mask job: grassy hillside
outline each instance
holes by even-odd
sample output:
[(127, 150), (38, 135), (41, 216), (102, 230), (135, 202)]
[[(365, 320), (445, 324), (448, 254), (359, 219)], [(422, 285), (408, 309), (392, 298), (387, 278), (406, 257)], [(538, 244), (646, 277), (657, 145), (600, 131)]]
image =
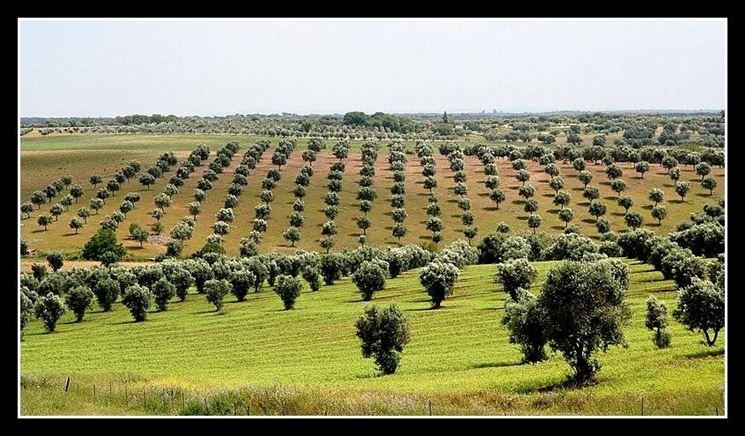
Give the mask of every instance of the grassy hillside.
[[(714, 349), (700, 344), (701, 337), (672, 321), (673, 346), (667, 350), (656, 350), (644, 325), (644, 301), (652, 292), (672, 309), (676, 300), (675, 286), (648, 265), (630, 261), (631, 287), (627, 297), (634, 315), (625, 331), (628, 347), (618, 347), (598, 356), (602, 366), (598, 385), (579, 390), (558, 388), (570, 369), (559, 354), (538, 365), (521, 365), (519, 348), (509, 344), (506, 328), (501, 325), (506, 294), (493, 282), (494, 264), (466, 267), (452, 297), (438, 310), (432, 310), (413, 270), (387, 282), (386, 289), (375, 295), (373, 304), (399, 303), (410, 322), (412, 339), (404, 351), (401, 368), (392, 376), (378, 377), (372, 361), (361, 357), (353, 324), (365, 307), (349, 278), (312, 294), (306, 286), (293, 311), (284, 311), (278, 297), (268, 287), (239, 304), (229, 295), (224, 314), (216, 314), (201, 294), (190, 294), (185, 303), (172, 302), (166, 312), (150, 312), (145, 323), (133, 323), (127, 309), (117, 303), (109, 314), (93, 310), (79, 325), (66, 313), (54, 334), (45, 334), (40, 321), (32, 321), (21, 344), (22, 414), (172, 414), (201, 409), (202, 413), (371, 414), (427, 414), (430, 400), (435, 414), (640, 414), (640, 398), (644, 398), (645, 414), (713, 414), (723, 412), (724, 336)], [(538, 292), (553, 262), (536, 263), (539, 273), (533, 292)], [(72, 388), (65, 394), (64, 385), (67, 376), (72, 377)]]
[[(139, 159), (145, 168), (153, 164), (160, 153), (173, 149), (181, 160), (199, 143), (207, 143), (213, 152), (230, 140), (237, 140), (245, 147), (258, 137), (181, 135), (165, 136), (128, 135), (112, 136), (70, 136), (23, 139), (21, 167), (21, 199), (27, 202), (32, 193), (67, 173), (86, 190), (86, 195), (45, 232), (36, 222), (37, 215), (48, 211), (50, 203), (21, 221), (22, 238), (40, 252), (60, 250), (70, 253), (77, 252), (99, 227), (99, 222), (107, 215), (116, 211), (126, 192), (140, 192), (142, 199), (118, 230), (119, 237), (128, 248), (130, 259), (145, 259), (165, 252), (165, 246), (148, 243), (141, 250), (137, 242), (126, 240), (130, 223), (145, 225), (155, 222), (147, 213), (154, 209), (153, 200), (173, 173), (168, 173), (148, 190), (135, 180), (124, 184), (119, 194), (107, 200), (106, 206), (76, 235), (67, 225), (79, 207), (86, 206), (95, 193), (87, 178), (93, 174), (107, 175), (112, 173), (130, 159)], [(692, 212), (699, 212), (705, 203), (718, 201), (724, 189), (724, 169), (715, 168), (711, 171), (719, 184), (712, 197), (701, 186), (692, 166), (681, 166), (681, 181), (691, 181), (691, 191), (683, 203), (676, 195), (671, 181), (662, 167), (656, 165), (641, 179), (630, 164), (621, 164), (628, 187), (624, 195), (630, 195), (635, 204), (630, 210), (640, 212), (644, 218), (644, 226), (660, 233), (669, 232)], [(503, 159), (498, 160), (501, 184), (507, 198), (498, 210), (488, 197), (489, 190), (484, 186), (483, 165), (474, 157), (465, 157), (468, 193), (479, 232), (476, 241), (495, 228), (503, 220), (519, 233), (528, 231), (522, 198), (518, 196), (519, 183), (509, 162)], [(273, 212), (260, 250), (291, 252), (292, 248), (280, 235), (288, 226), (288, 216), (292, 210), (294, 180), (303, 164), (301, 157), (306, 141), (301, 140), (282, 171), (282, 179), (274, 190)], [(309, 250), (320, 250), (321, 225), (326, 219), (323, 214), (328, 168), (336, 160), (329, 149), (319, 154), (306, 198), (305, 225), (301, 230), (302, 238), (296, 247)], [(387, 150), (384, 146), (376, 163), (375, 187), (378, 196), (369, 215), (373, 225), (368, 231), (368, 243), (377, 246), (397, 246), (391, 230), (394, 223), (390, 215), (390, 188), (393, 184), (392, 172), (388, 169)], [(422, 186), (424, 178), (416, 156), (411, 154), (406, 169), (406, 202), (408, 235), (400, 242), (407, 244), (428, 242), (431, 234), (425, 227), (428, 191)], [(236, 219), (226, 240), (226, 249), (229, 255), (238, 255), (239, 240), (249, 234), (254, 216), (253, 208), (260, 203), (261, 181), (272, 166), (270, 148), (252, 173), (235, 209)], [(339, 229), (335, 249), (355, 248), (360, 232), (354, 220), (360, 214), (355, 197), (361, 164), (360, 152), (352, 152), (347, 160), (339, 215), (335, 221)], [(184, 248), (187, 255), (197, 250), (205, 243), (215, 219), (215, 213), (221, 208), (235, 169), (242, 158), (244, 147), (236, 155), (209, 193), (191, 239)], [(452, 172), (446, 158), (436, 154), (438, 187), (432, 192), (439, 198), (442, 209), (444, 245), (463, 236)], [(548, 176), (537, 162), (530, 161), (528, 166), (543, 222), (540, 231), (559, 233), (565, 227), (558, 217), (558, 208), (552, 204), (554, 192), (548, 185)], [(588, 203), (582, 196), (582, 185), (571, 165), (557, 162), (567, 191), (572, 195), (573, 222), (584, 234), (596, 238), (595, 219), (587, 210)], [(606, 204), (612, 231), (624, 231), (623, 208), (617, 205), (617, 194), (612, 191), (602, 165), (589, 165), (588, 170), (595, 176), (591, 184), (600, 188), (601, 201)], [(180, 189), (162, 222), (167, 231), (188, 214), (186, 205), (192, 200), (197, 180), (206, 168), (206, 164), (197, 169)], [(652, 218), (647, 193), (653, 187), (664, 190), (668, 217), (660, 225)], [(353, 141), (354, 148), (358, 148), (360, 141)]]

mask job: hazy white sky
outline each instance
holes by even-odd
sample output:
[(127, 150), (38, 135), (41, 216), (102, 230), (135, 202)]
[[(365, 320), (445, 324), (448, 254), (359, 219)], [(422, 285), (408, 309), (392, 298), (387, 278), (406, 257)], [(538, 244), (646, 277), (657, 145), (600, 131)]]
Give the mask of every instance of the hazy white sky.
[(723, 109), (726, 101), (726, 20), (502, 19), (376, 19), (354, 20), (329, 19), (257, 20), (20, 20), (20, 112), (22, 116), (113, 116), (133, 113), (191, 115), (221, 115), (237, 113), (341, 113), (352, 110), (395, 112), (491, 111), (654, 109)]

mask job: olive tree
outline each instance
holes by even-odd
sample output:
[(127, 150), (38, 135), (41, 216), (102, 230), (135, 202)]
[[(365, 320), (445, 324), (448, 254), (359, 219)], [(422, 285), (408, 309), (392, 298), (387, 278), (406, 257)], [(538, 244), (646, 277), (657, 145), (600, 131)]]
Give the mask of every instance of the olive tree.
[(496, 282), (502, 284), (504, 289), (513, 300), (517, 300), (518, 296), (517, 294), (518, 288), (529, 289), (532, 282), (537, 276), (537, 270), (523, 257), (518, 259), (512, 259), (497, 265), (497, 269)]
[(622, 192), (626, 190), (627, 186), (627, 184), (622, 179), (618, 178), (611, 181), (611, 188), (618, 196)]
[(535, 234), (537, 230), (537, 228), (539, 228), (542, 223), (542, 219), (539, 215), (535, 214), (533, 214), (528, 217), (527, 221), (529, 228), (533, 229), (533, 234)]
[(442, 302), (445, 298), (453, 293), (454, 286), (460, 275), (460, 270), (453, 264), (436, 259), (423, 268), (419, 275), (419, 279), (420, 283), (432, 300), (432, 307), (436, 309), (440, 307)]
[(535, 196), (536, 190), (532, 185), (528, 185), (524, 186), (520, 186), (518, 191), (519, 195), (527, 200)]
[(194, 279), (188, 270), (182, 268), (178, 268), (169, 278), (170, 282), (175, 286), (175, 292), (181, 302), (185, 301), (188, 294), (188, 288), (194, 284)]
[(633, 205), (634, 204), (632, 198), (627, 196), (623, 196), (618, 198), (617, 202), (619, 206), (624, 208), (625, 209), (625, 213), (628, 213), (628, 209), (630, 209)]
[(139, 183), (148, 188), (146, 189), (150, 189), (150, 185), (151, 187), (155, 182), (155, 177), (152, 175), (147, 173), (142, 175), (139, 179)]
[(588, 211), (590, 215), (595, 216), (596, 220), (601, 216), (605, 215), (607, 211), (606, 205), (598, 201), (592, 201), (588, 207)]
[(79, 199), (79, 198), (83, 197), (85, 193), (84, 189), (80, 186), (76, 184), (72, 184), (69, 188), (70, 195), (74, 198), (76, 203)]
[(708, 280), (702, 280), (697, 277), (692, 277), (691, 284), (678, 291), (678, 305), (673, 314), (675, 318), (691, 331), (699, 331), (703, 332), (707, 345), (711, 347), (715, 345), (719, 332), (725, 326), (725, 299), (724, 290)]
[(562, 178), (558, 176), (554, 177), (553, 177), (549, 180), (549, 184), (552, 189), (554, 189), (555, 193), (559, 194), (558, 193), (564, 186), (564, 182)]
[(64, 259), (63, 255), (59, 252), (54, 252), (47, 254), (46, 259), (53, 271), (56, 272), (61, 269), (64, 264)]
[(84, 319), (85, 312), (91, 305), (94, 298), (93, 292), (86, 286), (76, 286), (68, 291), (65, 298), (65, 306), (75, 314), (76, 322), (80, 322)]
[(62, 299), (58, 296), (51, 292), (50, 292), (45, 296), (39, 298), (36, 303), (34, 309), (36, 317), (42, 320), (48, 333), (55, 332), (57, 322), (66, 310)]
[(696, 174), (701, 176), (701, 180), (703, 183), (704, 178), (711, 173), (711, 166), (706, 162), (701, 162), (695, 166), (695, 168)]
[(502, 190), (497, 189), (495, 190), (490, 191), (489, 196), (490, 200), (494, 202), (496, 204), (496, 208), (499, 209), (499, 204), (505, 201), (505, 195)]
[(282, 234), (283, 237), (286, 241), (290, 242), (292, 247), (294, 247), (296, 242), (301, 239), (301, 235), (300, 231), (297, 227), (291, 226), (285, 230)]
[(640, 174), (641, 174), (641, 178), (644, 178), (644, 174), (650, 170), (650, 166), (648, 162), (644, 161), (640, 161), (636, 163), (634, 167), (636, 172)]
[(637, 212), (631, 212), (624, 215), (624, 219), (628, 227), (630, 227), (634, 230), (639, 227), (643, 225), (643, 217)]
[(320, 274), (318, 268), (314, 266), (308, 265), (301, 270), (301, 275), (303, 279), (307, 282), (312, 292), (317, 292), (320, 288)]
[(50, 214), (54, 217), (54, 221), (58, 221), (58, 217), (63, 213), (63, 206), (58, 203), (55, 204), (50, 207)]
[(544, 330), (544, 317), (536, 297), (525, 289), (520, 288), (516, 289), (516, 298), (510, 298), (505, 303), (505, 314), (502, 320), (502, 324), (507, 326), (509, 333), (509, 343), (519, 344), (523, 355), (523, 362), (534, 363), (547, 359), (545, 348), (547, 340)]
[(591, 202), (594, 200), (599, 199), (600, 195), (598, 188), (594, 186), (586, 186), (583, 191), (583, 197)]
[(561, 221), (565, 223), (565, 228), (567, 228), (569, 223), (573, 220), (574, 216), (573, 212), (570, 208), (566, 208), (566, 209), (563, 208), (559, 211), (558, 216)]
[(671, 342), (671, 334), (665, 330), (668, 324), (667, 315), (667, 308), (664, 303), (660, 301), (654, 296), (650, 296), (646, 301), (647, 310), (646, 315), (645, 325), (649, 330), (653, 330), (654, 334), (652, 339), (654, 344), (659, 348), (666, 348), (670, 346)]
[(524, 207), (524, 211), (527, 213), (534, 214), (538, 209), (538, 205), (537, 201), (533, 199), (530, 199), (525, 202)]
[(222, 310), (224, 297), (231, 292), (231, 283), (224, 279), (213, 279), (205, 281), (204, 285), (204, 291), (207, 301), (215, 306), (215, 311), (218, 312)]
[(543, 323), (544, 333), (551, 348), (561, 352), (574, 371), (572, 381), (578, 385), (582, 385), (593, 380), (601, 365), (592, 356), (597, 350), (606, 351), (609, 346), (624, 343), (622, 327), (630, 318), (630, 311), (624, 300), (625, 293), (628, 286), (628, 268), (616, 261), (580, 262), (566, 261), (550, 270), (538, 300), (538, 305), (545, 319)]
[(664, 193), (661, 189), (655, 188), (654, 188), (649, 191), (648, 195), (648, 199), (653, 202), (654, 202), (654, 206), (657, 206), (657, 204), (663, 201), (664, 197)]
[(583, 170), (579, 173), (578, 177), (579, 179), (583, 184), (585, 188), (586, 188), (592, 180), (593, 179), (593, 175), (589, 171)]
[(385, 288), (385, 273), (377, 263), (368, 261), (364, 261), (355, 271), (352, 275), (351, 279), (358, 289), (364, 301), (370, 301), (374, 293)]
[(101, 280), (99, 280), (93, 285), (92, 290), (96, 298), (99, 307), (105, 312), (110, 311), (120, 292), (120, 284), (115, 280), (107, 277)]
[(658, 225), (661, 225), (661, 221), (667, 217), (667, 211), (665, 207), (666, 206), (659, 205), (661, 206), (656, 206), (651, 210), (651, 214), (653, 218), (657, 219), (658, 223)]
[(364, 358), (373, 358), (379, 370), (386, 375), (395, 373), (400, 361), (400, 354), (410, 339), (410, 333), (407, 321), (402, 312), (395, 303), (380, 311), (375, 305), (367, 307), (364, 314), (355, 323), (356, 335), (361, 341), (361, 351)]
[(435, 217), (431, 217), (427, 219), (426, 224), (426, 229), (431, 231), (434, 234), (438, 232), (441, 232), (443, 228), (442, 220), (439, 218)]
[(147, 315), (147, 311), (150, 307), (152, 298), (152, 294), (146, 287), (135, 284), (126, 288), (122, 298), (122, 304), (128, 308), (136, 323), (146, 320)]
[(293, 309), (296, 300), (300, 294), (302, 289), (302, 283), (298, 278), (288, 275), (280, 274), (275, 279), (273, 290), (279, 296), (283, 303), (285, 310)]
[(705, 177), (702, 182), (702, 187), (710, 192), (710, 197), (713, 193), (713, 190), (716, 188), (717, 184), (716, 180), (712, 177), (708, 176), (710, 177)]
[(87, 219), (91, 214), (89, 209), (85, 207), (82, 208), (80, 208), (77, 212), (78, 217), (83, 219), (84, 223), (87, 224)]
[(675, 185), (675, 190), (677, 194), (681, 197), (681, 201), (683, 202), (685, 201), (685, 197), (688, 193), (690, 190), (690, 186), (689, 182), (676, 182)]
[(74, 230), (75, 230), (75, 234), (78, 234), (79, 229), (83, 228), (85, 222), (78, 217), (73, 217), (69, 223), (69, 227)]
[(157, 307), (159, 311), (164, 311), (167, 309), (167, 305), (170, 299), (174, 297), (176, 293), (176, 287), (170, 280), (165, 277), (162, 277), (152, 284), (151, 290)]
[(530, 174), (527, 170), (521, 169), (517, 171), (516, 176), (517, 180), (520, 181), (522, 185), (526, 184), (524, 183), (530, 180)]

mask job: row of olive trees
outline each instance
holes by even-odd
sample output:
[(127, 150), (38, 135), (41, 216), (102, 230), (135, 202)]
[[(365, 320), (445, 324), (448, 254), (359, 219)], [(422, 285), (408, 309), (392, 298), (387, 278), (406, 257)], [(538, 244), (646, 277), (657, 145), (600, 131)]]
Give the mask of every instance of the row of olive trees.
[(325, 148), (325, 143), (319, 138), (311, 138), (307, 150), (303, 152), (302, 157), (305, 164), (298, 175), (295, 180), (296, 184), (294, 192), (296, 198), (293, 204), (293, 211), (289, 217), (289, 226), (281, 235), (294, 247), (296, 242), (301, 239), (301, 234), (300, 230), (304, 225), (305, 219), (302, 213), (305, 209), (305, 204), (302, 199), (306, 195), (306, 190), (314, 173), (312, 165), (317, 158), (317, 153)]
[(375, 163), (378, 157), (378, 152), (381, 144), (376, 140), (365, 140), (361, 146), (361, 155), (362, 165), (360, 169), (360, 178), (358, 183), (359, 187), (356, 197), (358, 201), (358, 206), (363, 215), (357, 217), (356, 221), (357, 227), (363, 232), (358, 238), (359, 246), (365, 246), (367, 239), (367, 230), (371, 227), (372, 223), (367, 214), (372, 208), (373, 202), (377, 197), (377, 193), (373, 187), (375, 172)]
[(340, 197), (339, 193), (342, 189), (342, 182), (346, 166), (343, 161), (348, 157), (350, 147), (349, 138), (341, 138), (332, 148), (332, 153), (339, 161), (332, 164), (327, 175), (327, 192), (324, 197), (324, 203), (325, 205), (324, 214), (328, 221), (322, 223), (320, 245), (328, 254), (335, 244), (334, 236), (338, 233), (338, 228), (334, 220), (339, 214)]
[[(425, 224), (426, 229), (432, 232), (431, 238), (435, 245), (439, 243), (443, 238), (442, 233), (443, 225), (442, 221), (439, 217), (441, 214), (441, 209), (438, 198), (434, 194), (432, 189), (436, 188), (438, 184), (436, 176), (437, 174), (434, 155), (432, 147), (428, 142), (418, 142), (415, 147), (415, 151), (419, 159), (420, 165), (422, 168), (422, 174), (425, 178), (424, 183), (424, 187), (429, 190), (428, 204), (426, 210), (428, 218)], [(440, 152), (443, 153), (443, 148), (440, 148)]]
[[(237, 203), (237, 197), (241, 195), (243, 188), (248, 182), (247, 178), (261, 160), (264, 154), (271, 146), (270, 140), (260, 140), (248, 147), (242, 158), (241, 162), (235, 172), (233, 183), (229, 189), (224, 206), (233, 208)], [(260, 229), (266, 229), (266, 220), (271, 212), (270, 206), (266, 205), (260, 205), (254, 208), (255, 214), (254, 226), (247, 237), (240, 240), (239, 248), (241, 256), (249, 256), (256, 255), (262, 239), (262, 233)], [(258, 226), (255, 221), (260, 219), (264, 221), (263, 226)], [(236, 198), (235, 202), (232, 201), (231, 195)]]
[[(450, 163), (450, 168), (453, 173), (454, 182), (456, 183), (453, 189), (455, 194), (460, 196), (457, 203), (458, 207), (462, 211), (460, 217), (464, 228), (462, 232), (470, 244), (476, 236), (478, 232), (477, 227), (473, 226), (474, 222), (474, 216), (471, 210), (471, 200), (466, 196), (468, 191), (465, 183), (467, 179), (464, 160), (464, 154), (460, 147), (456, 145), (449, 148), (447, 156)], [(500, 180), (496, 177), (496, 186), (494, 186), (494, 179), (485, 182), (490, 185), (497, 187)]]
[(405, 222), (408, 217), (405, 207), (405, 196), (406, 192), (405, 181), (406, 180), (405, 169), (407, 161), (406, 153), (404, 148), (400, 141), (396, 141), (389, 144), (389, 154), (388, 159), (389, 165), (389, 169), (393, 174), (394, 184), (390, 187), (391, 197), (391, 216), (395, 224), (392, 229), (392, 234), (401, 246), (401, 238), (405, 237), (407, 233), (407, 229)]
[[(42, 191), (35, 191), (32, 195), (31, 202), (21, 204), (21, 211), (29, 217), (34, 205), (38, 208), (48, 199), (51, 203), (51, 199), (67, 189), (68, 193), (57, 203), (52, 205), (48, 214), (40, 214), (37, 218), (37, 224), (47, 230), (49, 225), (53, 222), (58, 221), (59, 216), (86, 194), (84, 190), (79, 184), (73, 184), (71, 176), (64, 176), (49, 185)], [(138, 161), (133, 160), (116, 172), (107, 183), (107, 187), (100, 190), (91, 206), (97, 210), (103, 207), (105, 199), (110, 197), (114, 193), (121, 189), (121, 185), (128, 181), (140, 171), (141, 165)], [(76, 233), (87, 224), (87, 219), (90, 215), (90, 208), (81, 208), (68, 224)], [(90, 180), (101, 184), (101, 176), (92, 176)]]
[[(366, 247), (342, 254), (333, 253), (322, 256), (313, 252), (299, 252), (288, 256), (275, 253), (239, 258), (229, 258), (215, 252), (202, 252), (201, 256), (186, 260), (168, 259), (152, 265), (125, 268), (102, 259), (103, 266), (86, 269), (74, 268), (69, 271), (58, 271), (63, 262), (61, 256), (50, 255), (49, 262), (55, 271), (49, 275), (44, 267), (34, 266), (32, 275), (21, 273), (21, 292), (36, 305), (39, 296), (51, 295), (71, 301), (68, 306), (75, 314), (80, 321), (94, 300), (103, 311), (110, 311), (118, 299), (131, 310), (134, 318), (139, 321), (145, 319), (153, 299), (158, 310), (165, 310), (175, 296), (182, 302), (187, 298), (189, 288), (194, 286), (218, 311), (222, 309), (223, 299), (228, 293), (233, 293), (238, 301), (244, 301), (249, 291), (259, 292), (265, 282), (277, 292), (286, 309), (292, 308), (299, 293), (298, 276), (306, 281), (313, 292), (319, 290), (322, 276), (327, 285), (357, 270), (359, 265), (370, 260), (386, 267), (386, 277), (394, 277), (406, 270), (423, 266), (431, 260), (431, 254), (417, 246), (405, 246), (391, 250), (383, 251)], [(39, 316), (52, 332), (62, 312), (50, 311)], [(81, 295), (92, 291), (92, 297), (80, 300)], [(28, 320), (24, 311), (21, 319), (23, 328)]]

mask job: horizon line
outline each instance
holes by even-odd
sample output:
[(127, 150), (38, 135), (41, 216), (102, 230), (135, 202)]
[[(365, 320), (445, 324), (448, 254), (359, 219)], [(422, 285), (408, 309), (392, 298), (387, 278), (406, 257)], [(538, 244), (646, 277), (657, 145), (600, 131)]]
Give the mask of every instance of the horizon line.
[[(476, 115), (489, 114), (544, 114), (568, 112), (587, 113), (641, 112), (655, 113), (684, 112), (720, 112), (726, 108), (668, 109), (605, 109), (601, 110), (585, 109), (545, 109), (523, 110), (501, 110), (491, 109), (471, 110), (467, 111), (461, 110), (452, 111), (444, 110), (425, 110), (391, 111), (382, 113), (397, 115), (416, 115), (441, 114), (445, 112), (455, 115), (460, 114), (472, 114)], [(227, 117), (237, 115), (262, 115), (266, 116), (287, 114), (303, 116), (320, 115), (343, 115), (349, 112), (368, 112), (348, 110), (344, 112), (338, 111), (315, 111), (305, 110), (292, 112), (284, 110), (285, 111), (269, 111), (198, 114), (179, 115), (153, 112), (151, 113), (135, 112), (116, 115), (58, 115), (52, 116), (30, 115), (22, 115), (18, 118), (41, 118), (45, 119), (62, 118), (113, 118), (132, 115), (147, 115), (176, 116), (180, 118), (193, 117)], [(373, 114), (381, 111), (369, 112)]]

